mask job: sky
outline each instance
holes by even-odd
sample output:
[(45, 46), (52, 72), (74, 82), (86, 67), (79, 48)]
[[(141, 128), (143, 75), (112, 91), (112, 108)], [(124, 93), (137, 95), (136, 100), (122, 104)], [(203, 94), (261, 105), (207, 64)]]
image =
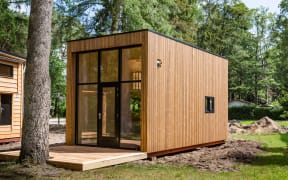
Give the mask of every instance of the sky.
[(275, 13), (279, 13), (280, 11), (279, 7), (277, 6), (280, 4), (281, 0), (242, 0), (246, 5), (249, 8), (257, 8), (261, 6), (268, 8), (269, 8), (269, 11)]

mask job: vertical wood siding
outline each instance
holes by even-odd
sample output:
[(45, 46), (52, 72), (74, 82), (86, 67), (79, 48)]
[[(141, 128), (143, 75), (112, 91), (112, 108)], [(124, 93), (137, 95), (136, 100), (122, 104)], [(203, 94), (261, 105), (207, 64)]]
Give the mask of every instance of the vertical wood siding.
[[(227, 115), (228, 95), (228, 61), (222, 58), (189, 46), (171, 39), (161, 36), (152, 32), (148, 32), (148, 48), (147, 87), (147, 147), (146, 151), (150, 153), (169, 150), (225, 140), (227, 137), (227, 123), (228, 119)], [(205, 113), (205, 96), (211, 96), (215, 97), (215, 113)], [(156, 62), (159, 58), (162, 62), (162, 66), (158, 68)]]

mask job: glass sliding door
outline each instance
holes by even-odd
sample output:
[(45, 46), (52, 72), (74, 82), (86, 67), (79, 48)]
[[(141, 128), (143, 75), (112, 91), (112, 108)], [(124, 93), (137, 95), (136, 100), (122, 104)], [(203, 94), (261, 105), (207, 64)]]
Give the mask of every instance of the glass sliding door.
[(100, 88), (101, 100), (100, 98), (101, 104), (99, 108), (99, 115), (98, 113), (99, 123), (98, 133), (99, 135), (98, 140), (98, 144), (99, 146), (112, 147), (119, 147), (120, 134), (119, 131), (120, 126), (119, 123), (119, 95), (118, 93), (119, 89), (117, 83), (111, 83), (107, 84), (102, 84)]

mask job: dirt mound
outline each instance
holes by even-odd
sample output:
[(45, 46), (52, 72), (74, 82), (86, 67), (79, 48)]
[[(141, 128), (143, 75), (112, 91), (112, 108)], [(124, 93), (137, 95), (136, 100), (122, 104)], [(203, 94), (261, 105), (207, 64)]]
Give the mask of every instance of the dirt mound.
[(255, 122), (250, 125), (241, 125), (239, 121), (233, 120), (229, 122), (229, 132), (231, 133), (244, 134), (256, 134), (275, 133), (287, 133), (287, 129), (280, 126), (274, 121), (268, 117), (266, 116)]
[(167, 164), (176, 165), (191, 166), (203, 170), (207, 170), (216, 172), (225, 171), (237, 171), (237, 163), (251, 163), (257, 154), (264, 152), (261, 148), (261, 144), (257, 142), (248, 140), (228, 140), (222, 145), (214, 147), (207, 148), (207, 147), (197, 149), (193, 151), (184, 153), (176, 154), (174, 155), (161, 157), (156, 160), (152, 161), (147, 160), (143, 160), (132, 162), (134, 164), (144, 165), (159, 164)]

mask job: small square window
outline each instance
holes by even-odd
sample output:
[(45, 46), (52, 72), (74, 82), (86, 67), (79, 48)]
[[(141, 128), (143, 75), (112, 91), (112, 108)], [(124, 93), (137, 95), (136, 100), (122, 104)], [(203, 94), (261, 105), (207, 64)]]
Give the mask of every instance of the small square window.
[(4, 64), (0, 64), (0, 76), (5, 77), (13, 77), (13, 66)]
[(214, 97), (209, 96), (205, 96), (205, 112), (208, 113), (214, 113)]

